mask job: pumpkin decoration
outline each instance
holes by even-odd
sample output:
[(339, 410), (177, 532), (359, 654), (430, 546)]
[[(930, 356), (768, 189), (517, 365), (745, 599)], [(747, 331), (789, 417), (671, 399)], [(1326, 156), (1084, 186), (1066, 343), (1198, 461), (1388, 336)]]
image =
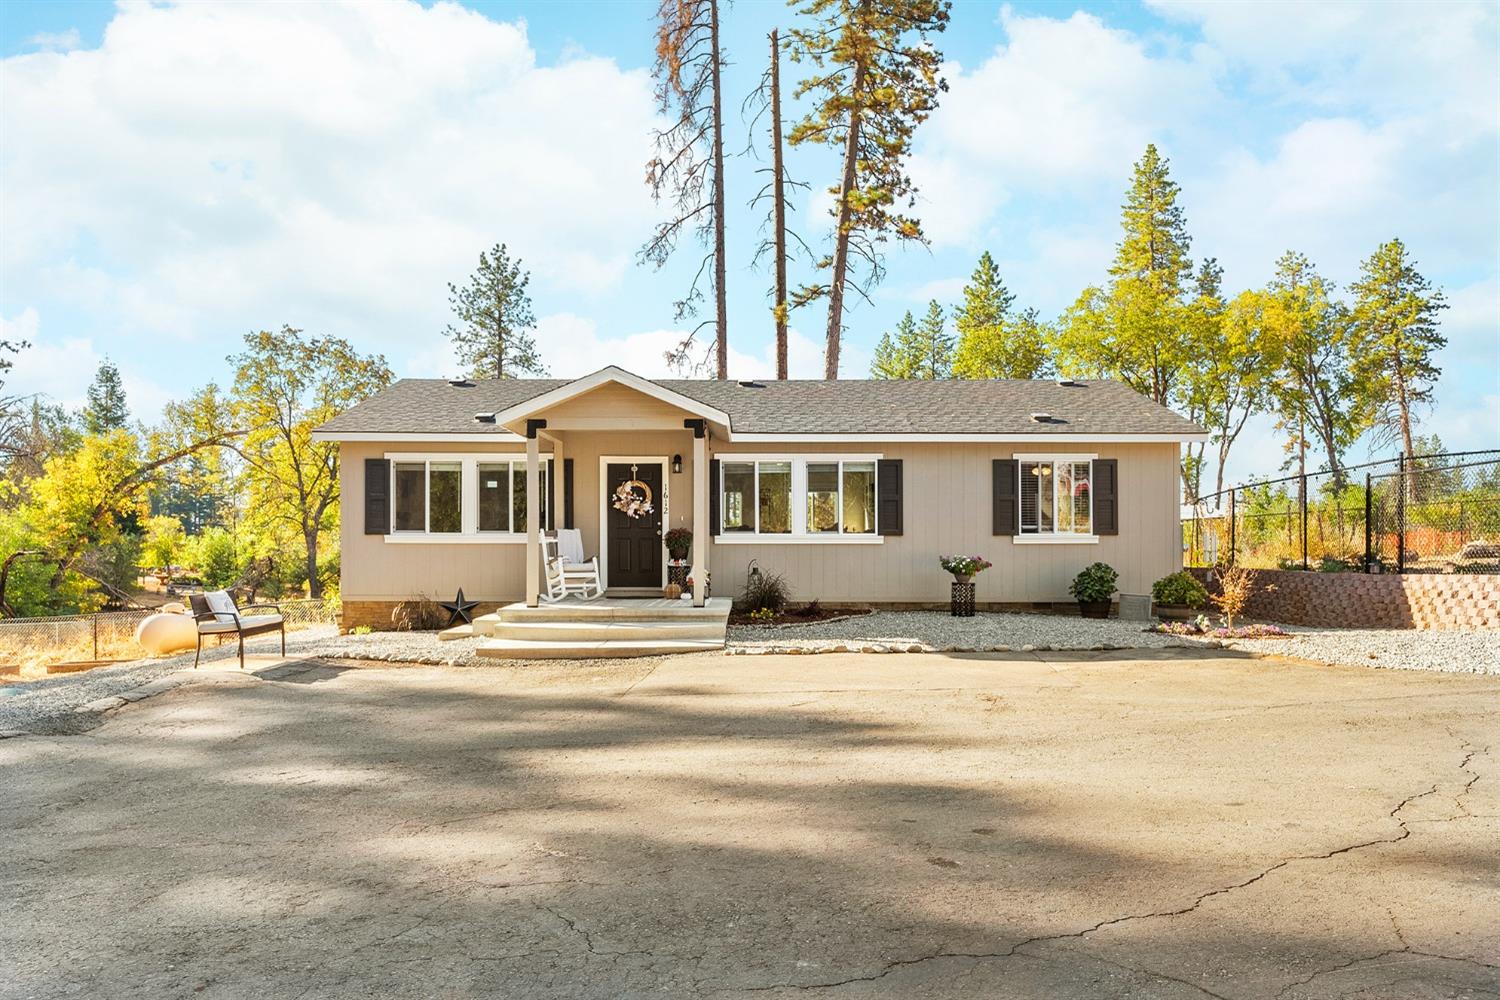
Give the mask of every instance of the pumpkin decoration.
[(673, 600), (679, 599), (683, 592), (682, 587), (675, 583), (670, 583), (665, 586), (663, 593), (665, 598)]

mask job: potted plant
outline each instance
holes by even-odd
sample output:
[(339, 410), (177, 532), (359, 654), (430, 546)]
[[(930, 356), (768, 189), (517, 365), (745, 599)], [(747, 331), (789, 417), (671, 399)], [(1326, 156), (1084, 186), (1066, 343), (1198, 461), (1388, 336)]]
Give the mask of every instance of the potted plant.
[(664, 537), (664, 542), (670, 556), (673, 560), (683, 560), (687, 558), (691, 549), (693, 537), (691, 530), (683, 527), (678, 527), (668, 530)]
[(1165, 620), (1187, 621), (1195, 617), (1195, 613), (1207, 603), (1209, 598), (1207, 590), (1199, 580), (1185, 571), (1178, 571), (1156, 581), (1152, 587), (1152, 598), (1155, 614)]
[(1109, 614), (1112, 596), (1116, 590), (1118, 574), (1111, 566), (1102, 562), (1097, 562), (1080, 571), (1068, 589), (1078, 602), (1081, 616), (1086, 618), (1105, 619)]
[(978, 573), (992, 567), (992, 563), (980, 556), (940, 556), (940, 564), (944, 570), (952, 574), (958, 583), (972, 583), (974, 576)]

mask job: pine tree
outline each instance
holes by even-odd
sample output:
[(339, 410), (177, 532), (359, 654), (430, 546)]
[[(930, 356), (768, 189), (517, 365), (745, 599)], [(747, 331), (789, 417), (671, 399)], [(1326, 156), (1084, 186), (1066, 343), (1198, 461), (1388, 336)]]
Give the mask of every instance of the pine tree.
[(1438, 330), (1438, 314), (1447, 307), (1442, 291), (1420, 274), (1399, 238), (1383, 244), (1362, 264), (1362, 278), (1351, 286), (1356, 299), (1351, 318), (1352, 356), (1355, 376), (1373, 407), (1376, 425), (1398, 440), (1405, 454), (1414, 454), (1413, 409), (1431, 401), (1434, 386), (1441, 373), (1434, 356), (1447, 342)]
[(452, 340), (460, 362), (477, 378), (515, 378), (522, 374), (545, 375), (546, 371), (530, 331), (536, 325), (528, 292), (529, 273), (523, 270), (519, 258), (512, 260), (505, 244), (496, 244), (491, 250), (480, 254), (478, 267), (464, 288), (449, 284), (450, 304), (459, 326), (449, 325), (445, 332)]
[(916, 379), (920, 360), (919, 334), (916, 322), (911, 312), (907, 311), (897, 326), (894, 335), (888, 331), (883, 333), (877, 345), (871, 369), (871, 377), (875, 379), (905, 380)]
[(659, 111), (669, 125), (655, 133), (655, 154), (647, 165), (647, 182), (655, 199), (671, 202), (671, 218), (660, 224), (640, 252), (640, 259), (659, 268), (667, 262), (684, 232), (691, 232), (712, 248), (694, 271), (693, 283), (675, 307), (676, 321), (695, 314), (702, 295), (698, 282), (710, 265), (715, 303), (715, 342), (702, 362), (695, 358), (697, 326), (666, 357), (678, 369), (693, 370), (711, 363), (718, 379), (728, 379), (724, 155), (721, 72), (725, 61), (720, 45), (718, 0), (660, 0), (656, 31), (655, 94)]
[(1117, 378), (1164, 406), (1176, 400), (1182, 375), (1201, 360), (1184, 298), (1192, 266), (1183, 212), (1177, 202), (1179, 189), (1169, 176), (1168, 163), (1151, 144), (1134, 167), (1133, 180), (1122, 209), (1123, 235), (1111, 267), (1108, 287), (1086, 289), (1064, 316), (1056, 339), (1060, 368), (1067, 372)]
[(125, 427), (129, 419), (125, 393), (120, 373), (116, 365), (106, 358), (99, 366), (93, 381), (87, 390), (87, 403), (83, 412), (83, 421), (86, 432), (91, 435), (97, 435)]
[(821, 263), (830, 270), (828, 283), (802, 287), (792, 299), (795, 306), (826, 296), (829, 302), (825, 354), (825, 379), (838, 379), (844, 304), (853, 259), (860, 259), (865, 274), (860, 293), (883, 277), (880, 247), (889, 239), (926, 243), (919, 220), (903, 211), (914, 206), (916, 190), (907, 163), (915, 130), (937, 106), (937, 95), (947, 87), (938, 74), (943, 56), (927, 38), (946, 29), (950, 4), (945, 0), (808, 0), (798, 13), (816, 20), (815, 27), (792, 29), (787, 48), (793, 62), (809, 64), (811, 74), (800, 83), (792, 98), (813, 97), (811, 109), (789, 134), (790, 144), (816, 143), (840, 150), (841, 179), (828, 189), (835, 195), (832, 255)]
[(954, 344), (954, 338), (945, 332), (945, 319), (943, 310), (936, 300), (931, 300), (927, 312), (918, 328), (918, 353), (917, 378), (928, 380), (952, 378)]
[(1014, 296), (1005, 288), (991, 255), (986, 251), (981, 256), (969, 284), (963, 289), (963, 304), (955, 310), (955, 324), (959, 335), (953, 363), (953, 377), (970, 379), (1001, 378), (1030, 379), (1044, 376), (1051, 368), (1045, 341), (1046, 331), (1035, 309), (1025, 310), (1018, 316), (1012, 314)]

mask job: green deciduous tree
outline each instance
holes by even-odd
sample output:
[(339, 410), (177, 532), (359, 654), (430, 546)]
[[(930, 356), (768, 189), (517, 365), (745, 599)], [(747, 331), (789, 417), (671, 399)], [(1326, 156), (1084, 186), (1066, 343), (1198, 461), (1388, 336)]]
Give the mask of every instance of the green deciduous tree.
[(336, 337), (307, 337), (299, 330), (285, 326), (278, 333), (263, 331), (246, 335), (244, 351), (229, 359), (235, 368), (234, 390), (226, 412), (220, 407), (216, 389), (211, 385), (193, 405), (200, 419), (219, 427), (230, 425), (247, 430), (233, 447), (244, 462), (246, 505), (263, 523), (283, 527), (301, 542), (311, 597), (321, 597), (318, 563), (320, 533), (335, 530), (339, 499), (338, 444), (312, 440), (314, 428), (389, 384), (393, 376), (383, 357), (358, 354), (348, 342)]
[[(1194, 408), (1202, 422), (1210, 430), (1216, 451), (1214, 494), (1222, 494), (1226, 466), (1232, 448), (1251, 416), (1265, 407), (1272, 384), (1274, 355), (1265, 350), (1265, 322), (1266, 294), (1258, 291), (1245, 291), (1227, 303), (1205, 334), (1214, 340), (1209, 349), (1204, 351), (1201, 365), (1192, 372), (1189, 391), (1195, 401)], [(1193, 492), (1201, 495), (1201, 487), (1195, 481)]]
[(120, 372), (113, 362), (105, 358), (99, 366), (86, 394), (87, 402), (82, 415), (85, 433), (96, 435), (125, 427), (129, 418), (126, 397)]
[(667, 125), (654, 133), (655, 153), (647, 165), (647, 182), (655, 199), (669, 201), (671, 217), (659, 225), (640, 253), (642, 261), (661, 267), (670, 257), (684, 231), (696, 234), (710, 249), (694, 270), (694, 279), (683, 299), (676, 303), (675, 319), (696, 314), (702, 276), (710, 269), (715, 302), (715, 341), (701, 363), (694, 356), (697, 333), (707, 324), (701, 324), (666, 356), (671, 364), (687, 371), (711, 366), (718, 379), (728, 379), (724, 154), (721, 74), (724, 64), (719, 31), (718, 0), (660, 0), (656, 26), (655, 94), (658, 108)]
[(984, 251), (970, 280), (963, 290), (963, 302), (953, 313), (958, 336), (953, 365), (953, 377), (972, 379), (1030, 379), (1047, 375), (1051, 366), (1046, 343), (1048, 332), (1035, 309), (1027, 309), (1018, 314), (1012, 312), (1014, 297), (1005, 286), (989, 252)]
[(223, 589), (232, 585), (240, 578), (237, 551), (233, 534), (222, 528), (210, 528), (198, 536), (193, 542), (192, 553), (193, 564), (198, 571), (205, 586), (214, 589)]
[(1198, 343), (1184, 297), (1191, 272), (1190, 245), (1176, 183), (1170, 177), (1168, 161), (1150, 144), (1135, 166), (1133, 180), (1122, 209), (1122, 238), (1111, 266), (1108, 286), (1086, 289), (1062, 319), (1055, 339), (1059, 369), (1066, 373), (1115, 378), (1164, 405), (1176, 400), (1179, 379), (1197, 360)]
[(811, 98), (809, 113), (793, 127), (788, 140), (794, 146), (813, 142), (840, 150), (841, 176), (829, 189), (835, 197), (832, 253), (822, 264), (829, 269), (828, 282), (803, 287), (792, 299), (797, 306), (827, 296), (829, 304), (825, 352), (825, 379), (838, 379), (845, 299), (854, 258), (863, 262), (864, 286), (881, 280), (881, 245), (888, 240), (926, 242), (918, 219), (909, 213), (917, 193), (907, 165), (915, 129), (936, 109), (938, 93), (947, 88), (939, 73), (942, 57), (928, 37), (946, 29), (950, 4), (944, 0), (809, 0), (798, 11), (815, 23), (789, 31), (787, 50), (793, 62), (805, 65), (808, 75), (798, 84), (793, 99)]
[(457, 322), (448, 326), (445, 332), (453, 342), (459, 360), (476, 378), (514, 378), (524, 374), (546, 375), (531, 332), (536, 323), (528, 293), (529, 273), (523, 270), (520, 259), (511, 259), (505, 244), (497, 244), (487, 252), (480, 252), (478, 268), (463, 288), (449, 283), (450, 305)]
[(167, 515), (158, 515), (147, 518), (145, 522), (144, 555), (154, 567), (169, 568), (179, 563), (187, 549), (187, 538), (182, 524), (177, 518)]
[(1350, 287), (1355, 296), (1349, 331), (1354, 375), (1371, 406), (1373, 421), (1388, 437), (1398, 440), (1405, 454), (1414, 454), (1413, 409), (1431, 401), (1433, 388), (1441, 372), (1434, 355), (1447, 343), (1438, 328), (1438, 314), (1447, 307), (1443, 293), (1419, 272), (1399, 238), (1382, 244), (1362, 265), (1362, 277)]
[(1289, 251), (1277, 260), (1275, 275), (1267, 287), (1263, 313), (1264, 333), (1261, 346), (1274, 371), (1270, 395), (1276, 406), (1278, 426), (1289, 435), (1288, 451), (1299, 474), (1307, 469), (1306, 450), (1314, 440), (1320, 446), (1337, 490), (1343, 486), (1343, 454), (1368, 426), (1368, 408), (1350, 364), (1350, 335), (1347, 310), (1331, 296), (1331, 288), (1304, 254)]

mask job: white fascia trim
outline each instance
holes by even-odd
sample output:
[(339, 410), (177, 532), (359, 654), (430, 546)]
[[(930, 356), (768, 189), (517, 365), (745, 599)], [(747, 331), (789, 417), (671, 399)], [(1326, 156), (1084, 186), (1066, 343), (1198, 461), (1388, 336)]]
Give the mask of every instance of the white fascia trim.
[(965, 434), (935, 433), (931, 434), (869, 433), (838, 434), (744, 433), (731, 431), (727, 439), (734, 442), (796, 444), (800, 443), (873, 442), (902, 443), (985, 443), (1034, 444), (1044, 447), (1053, 442), (1074, 443), (1196, 443), (1209, 441), (1209, 434), (1073, 434), (1057, 433), (1035, 434)]
[(826, 453), (778, 452), (746, 452), (716, 451), (712, 457), (721, 461), (744, 462), (796, 461), (819, 462), (861, 462), (878, 461), (883, 458), (883, 453), (830, 452)]
[(1012, 458), (1021, 461), (1026, 460), (1060, 462), (1076, 462), (1096, 460), (1099, 456), (1095, 453), (1028, 452), (1017, 451), (1012, 453)]
[(410, 532), (412, 533), (393, 533), (383, 536), (386, 544), (524, 544), (528, 537), (524, 534), (500, 533), (501, 532), (478, 534)]
[(1100, 536), (1059, 533), (1055, 534), (1045, 533), (1033, 534), (1012, 536), (1012, 543), (1027, 545), (1036, 544), (1040, 545), (1051, 544), (1099, 544)]
[(884, 544), (886, 537), (877, 535), (847, 535), (830, 533), (822, 535), (808, 534), (783, 534), (727, 533), (711, 537), (712, 544), (742, 545), (770, 544), (775, 545), (873, 545)]
[(483, 433), (446, 433), (356, 432), (334, 432), (314, 431), (312, 440), (318, 442), (370, 442), (417, 443), (497, 443), (504, 444), (525, 443), (522, 436), (506, 431)]
[(523, 418), (609, 383), (618, 383), (660, 401), (729, 427), (729, 418), (727, 414), (616, 366), (610, 366), (494, 414), (495, 423), (501, 425)]

